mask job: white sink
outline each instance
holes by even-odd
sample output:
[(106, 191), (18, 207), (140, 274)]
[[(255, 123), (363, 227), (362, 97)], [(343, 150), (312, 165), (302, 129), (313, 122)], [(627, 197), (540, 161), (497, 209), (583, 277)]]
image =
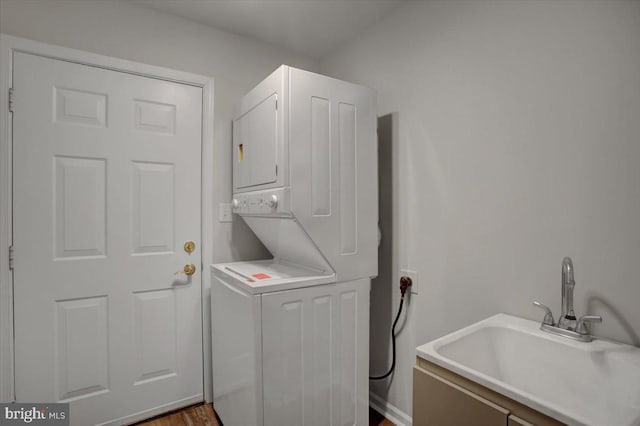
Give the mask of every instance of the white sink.
[(578, 342), (546, 333), (539, 329), (540, 323), (504, 314), (499, 314), (421, 346), (417, 348), (417, 355), (570, 425), (617, 426), (640, 425), (640, 348), (597, 338), (589, 343)]

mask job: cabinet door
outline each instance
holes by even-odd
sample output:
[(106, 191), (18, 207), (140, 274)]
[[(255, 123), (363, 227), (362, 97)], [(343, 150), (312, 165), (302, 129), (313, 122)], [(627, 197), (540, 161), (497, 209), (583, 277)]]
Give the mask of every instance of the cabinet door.
[(278, 131), (277, 102), (277, 94), (276, 92), (263, 100), (234, 122), (234, 187), (238, 189), (262, 185), (275, 182), (277, 178)]
[[(338, 272), (340, 281), (377, 275), (377, 262), (371, 262), (378, 257), (377, 235), (378, 207), (377, 148), (375, 94), (371, 89), (301, 70), (291, 69), (290, 79), (289, 114), (291, 197), (291, 208), (305, 230)], [(338, 236), (330, 230), (340, 229)]]
[(507, 426), (509, 411), (481, 397), (439, 377), (416, 367), (414, 371), (413, 416), (413, 426), (456, 426), (463, 425), (486, 426)]
[(262, 295), (264, 420), (264, 426), (299, 425), (368, 425), (368, 331), (369, 280), (359, 280), (346, 283), (332, 284)]

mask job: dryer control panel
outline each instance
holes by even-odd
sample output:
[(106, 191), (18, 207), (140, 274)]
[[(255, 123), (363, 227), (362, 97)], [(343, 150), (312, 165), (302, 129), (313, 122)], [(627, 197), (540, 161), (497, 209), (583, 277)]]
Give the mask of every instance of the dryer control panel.
[(257, 216), (291, 217), (290, 202), (290, 193), (289, 188), (275, 188), (268, 190), (251, 192), (249, 193), (236, 193), (232, 201), (232, 208), (234, 213), (242, 215)]

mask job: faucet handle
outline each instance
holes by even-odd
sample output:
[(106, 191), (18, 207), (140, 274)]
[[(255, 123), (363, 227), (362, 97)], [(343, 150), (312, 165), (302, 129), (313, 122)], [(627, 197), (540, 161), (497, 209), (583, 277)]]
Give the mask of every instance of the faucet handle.
[(547, 306), (535, 300), (532, 304), (544, 310), (546, 314), (543, 320), (543, 324), (554, 326), (555, 323), (554, 318), (551, 309)]
[(597, 322), (599, 323), (603, 321), (602, 317), (593, 315), (583, 315), (578, 321), (576, 327), (576, 332), (582, 334), (589, 334), (589, 332), (586, 326), (586, 322)]

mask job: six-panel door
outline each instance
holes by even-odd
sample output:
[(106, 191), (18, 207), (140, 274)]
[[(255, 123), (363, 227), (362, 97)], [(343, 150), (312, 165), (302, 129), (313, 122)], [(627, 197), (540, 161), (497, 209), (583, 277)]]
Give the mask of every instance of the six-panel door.
[[(14, 54), (14, 82), (15, 98), (13, 155), (14, 197), (16, 399), (20, 402), (71, 402), (71, 424), (85, 425), (144, 416), (161, 409), (202, 400), (202, 355), (200, 223), (202, 95), (201, 88), (21, 53)], [(194, 276), (173, 275), (189, 262), (197, 266)], [(182, 247), (186, 240), (195, 241), (195, 252), (189, 255)]]

